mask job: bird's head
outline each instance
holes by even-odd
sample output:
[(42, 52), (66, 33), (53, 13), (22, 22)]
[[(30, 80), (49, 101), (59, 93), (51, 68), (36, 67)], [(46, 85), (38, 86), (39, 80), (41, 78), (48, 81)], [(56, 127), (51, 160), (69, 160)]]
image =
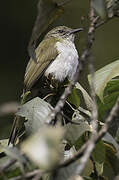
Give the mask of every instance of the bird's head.
[(74, 42), (75, 34), (76, 33), (83, 30), (83, 28), (73, 29), (69, 28), (65, 26), (59, 26), (55, 28), (54, 28), (46, 34), (45, 38), (55, 37), (60, 38), (67, 39), (73, 42)]

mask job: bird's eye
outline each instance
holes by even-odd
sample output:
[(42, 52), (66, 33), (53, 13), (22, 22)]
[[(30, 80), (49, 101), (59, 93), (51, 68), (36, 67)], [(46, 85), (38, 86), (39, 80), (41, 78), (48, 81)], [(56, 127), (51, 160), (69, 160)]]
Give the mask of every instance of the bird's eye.
[(64, 33), (64, 30), (58, 30), (59, 33)]

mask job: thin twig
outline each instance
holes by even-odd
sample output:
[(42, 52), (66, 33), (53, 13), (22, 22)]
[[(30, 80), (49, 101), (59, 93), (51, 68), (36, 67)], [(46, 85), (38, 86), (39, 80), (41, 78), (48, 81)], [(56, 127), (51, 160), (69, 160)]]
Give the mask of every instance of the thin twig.
[(12, 159), (8, 161), (6, 161), (8, 162), (4, 165), (0, 167), (0, 172), (6, 171), (6, 170), (14, 164), (15, 164), (17, 160), (16, 159)]
[[(76, 174), (81, 174), (86, 165), (87, 162), (90, 156), (93, 149), (94, 149), (95, 145), (94, 140), (95, 142), (95, 137), (97, 134), (97, 121), (98, 123), (97, 119), (98, 115), (97, 110), (96, 98), (94, 84), (94, 69), (92, 61), (90, 61), (90, 64), (91, 78), (92, 76), (91, 80), (91, 84), (90, 89), (91, 87), (91, 94), (93, 102), (93, 105), (91, 119), (92, 131), (92, 135), (88, 142), (87, 148), (86, 148), (84, 153), (82, 157), (80, 159), (80, 163), (78, 167), (76, 169)], [(94, 10), (92, 7), (90, 10), (90, 19), (89, 34), (88, 33), (89, 37), (89, 43), (93, 43), (94, 39), (95, 26), (96, 24), (97, 18), (95, 21), (95, 15)], [(90, 60), (94, 59), (93, 58), (90, 52)]]
[(13, 101), (9, 102), (7, 102), (2, 104), (1, 106), (0, 104), (0, 116), (4, 116), (9, 114), (13, 114), (17, 112), (19, 106), (18, 102), (13, 102), (15, 101), (11, 102)]
[(8, 179), (11, 180), (22, 180), (23, 178), (27, 179), (31, 178), (40, 173), (40, 172), (39, 168), (38, 170), (35, 170), (31, 172), (26, 173), (24, 176), (24, 178), (22, 175)]

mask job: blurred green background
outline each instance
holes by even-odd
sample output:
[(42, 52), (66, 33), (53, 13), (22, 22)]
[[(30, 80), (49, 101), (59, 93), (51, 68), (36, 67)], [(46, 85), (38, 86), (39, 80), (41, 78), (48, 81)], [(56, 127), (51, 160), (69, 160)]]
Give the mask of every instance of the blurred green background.
[[(0, 105), (4, 102), (19, 100), (22, 93), (23, 81), (24, 74), (26, 65), (29, 59), (27, 51), (27, 47), (29, 42), (32, 30), (37, 13), (37, 0), (24, 0), (20, 1), (12, 0), (8, 0), (4, 1), (1, 1), (0, 8), (0, 68), (0, 80), (1, 84), (0, 91)], [(96, 31), (95, 42), (93, 47), (93, 51), (95, 64), (95, 68), (96, 70), (113, 61), (119, 59), (119, 19), (113, 19), (108, 23), (102, 26)], [(49, 29), (58, 25), (65, 25), (73, 28), (82, 27), (88, 28), (88, 12), (89, 10), (88, 5), (88, 1), (80, 0), (72, 0), (66, 7), (63, 15), (52, 24)], [(0, 139), (8, 136), (13, 119), (13, 117), (0, 117)], [(77, 48), (79, 52), (82, 51), (86, 37), (86, 29), (84, 32), (77, 36), (76, 41)], [(84, 87), (87, 83), (86, 79), (88, 72), (86, 67), (82, 75), (83, 83), (84, 81)]]

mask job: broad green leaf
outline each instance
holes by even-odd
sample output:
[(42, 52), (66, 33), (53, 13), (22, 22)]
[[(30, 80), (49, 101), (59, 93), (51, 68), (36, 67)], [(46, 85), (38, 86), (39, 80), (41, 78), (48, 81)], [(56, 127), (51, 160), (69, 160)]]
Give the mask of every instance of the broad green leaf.
[[(90, 176), (91, 172), (92, 174), (93, 168), (93, 164), (91, 160), (89, 159), (87, 162), (85, 167), (82, 173), (82, 176)], [(79, 162), (80, 162), (80, 161), (79, 160)]]
[(111, 109), (115, 103), (119, 95), (119, 80), (115, 79), (113, 80), (112, 80), (108, 82), (106, 87), (104, 91), (103, 104), (98, 98), (98, 107), (99, 119), (102, 120), (104, 119), (104, 115), (108, 112), (107, 111), (111, 110)]
[(118, 174), (119, 170), (119, 159), (116, 154), (116, 153), (112, 147), (113, 146), (111, 146), (107, 144), (105, 144), (106, 152), (106, 159), (104, 165), (104, 174), (103, 172), (104, 176), (108, 177), (109, 180), (115, 179), (113, 178)]
[(72, 124), (70, 123), (66, 124), (66, 127), (65, 125), (67, 132), (65, 136), (66, 140), (68, 141), (70, 145), (74, 145), (77, 140), (87, 131), (90, 131), (91, 133), (91, 129), (92, 130), (90, 125), (88, 123), (84, 118), (82, 119), (80, 119), (81, 116), (80, 115), (78, 111), (77, 110), (77, 114), (75, 111), (74, 115), (75, 113), (75, 118), (73, 118), (73, 122), (76, 123), (80, 123), (78, 124)]
[[(113, 78), (117, 76), (119, 76), (119, 60), (115, 61), (109, 64), (95, 72), (95, 79), (94, 77), (95, 83), (94, 81), (95, 85), (95, 89), (96, 93), (99, 97), (101, 100), (102, 102), (103, 100), (103, 96), (104, 90), (108, 82)], [(90, 80), (91, 76), (89, 74), (88, 77), (89, 83), (91, 82), (91, 78)]]
[(95, 10), (99, 16), (103, 19), (106, 18), (107, 13), (106, 10), (106, 5), (105, 0), (91, 0), (91, 5)]
[(104, 91), (104, 96), (109, 95), (114, 92), (119, 91), (119, 79), (113, 79), (108, 82), (106, 87)]
[(78, 93), (76, 88), (74, 87), (71, 94), (68, 98), (68, 102), (69, 102), (74, 105), (78, 108), (80, 104), (80, 97)]
[(103, 142), (104, 141), (99, 141), (96, 145), (94, 150), (92, 154), (92, 156), (95, 162), (97, 162), (101, 164), (102, 163), (104, 163), (105, 159), (105, 155), (106, 151), (105, 150), (105, 146)]
[(75, 86), (75, 87), (81, 91), (86, 105), (88, 109), (88, 110), (92, 111), (93, 107), (93, 102), (91, 98), (84, 88), (77, 82)]
[(102, 142), (104, 141), (99, 141), (96, 145), (94, 150), (92, 154), (93, 159), (95, 163), (97, 172), (98, 172), (98, 175), (102, 175), (103, 171), (103, 165), (105, 161), (106, 152), (104, 143)]
[(52, 106), (46, 102), (42, 99), (38, 97), (35, 98), (21, 106), (17, 113), (15, 113), (19, 116), (21, 116), (27, 118), (28, 120), (25, 124), (26, 129), (26, 133), (28, 134), (36, 132), (39, 128), (41, 128), (45, 123), (49, 123), (47, 121), (47, 117), (49, 113), (53, 110)]
[(108, 161), (106, 162), (105, 163), (103, 169), (103, 178), (104, 176), (106, 180), (113, 180), (115, 176), (114, 173), (114, 171), (110, 163)]

